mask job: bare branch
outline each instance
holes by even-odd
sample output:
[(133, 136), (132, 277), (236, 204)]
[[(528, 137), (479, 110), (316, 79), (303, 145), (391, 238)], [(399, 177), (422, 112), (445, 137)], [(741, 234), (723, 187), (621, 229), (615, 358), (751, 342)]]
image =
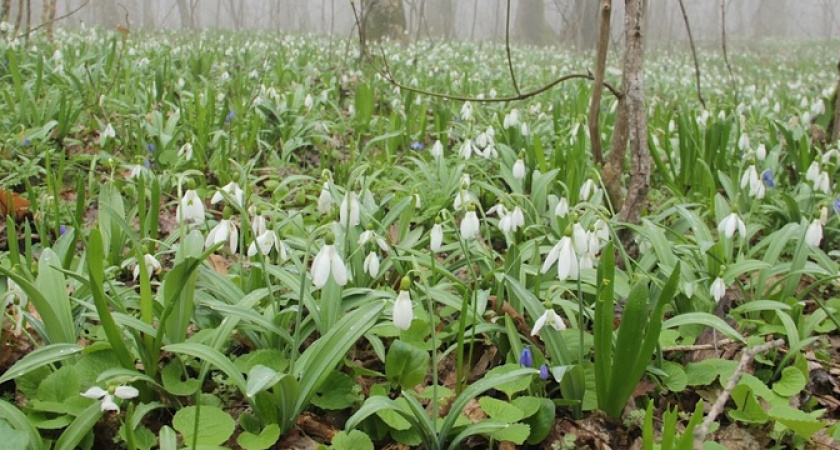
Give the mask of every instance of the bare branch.
[(721, 26), (722, 40), (721, 42), (724, 60), (726, 66), (729, 74), (730, 82), (733, 86), (733, 91), (737, 92), (734, 81), (734, 77), (732, 68), (728, 58), (727, 48), (726, 31), (726, 0), (720, 0), (721, 20)]
[(38, 30), (69, 17), (75, 14), (87, 6), (92, 0), (87, 0), (76, 8), (61, 16), (56, 17), (50, 20), (44, 22), (35, 27), (30, 29), (23, 33), (17, 36), (18, 37), (28, 38), (30, 34)]
[(506, 29), (505, 40), (507, 59), (512, 83), (515, 90), (518, 95), (521, 95), (521, 92), (517, 82), (513, 65), (511, 56), (510, 37), (510, 28), (511, 6), (511, 0), (507, 0), (506, 23)]
[(723, 410), (731, 394), (752, 361), (759, 354), (784, 345), (785, 341), (783, 339), (779, 339), (745, 350), (742, 354), (740, 361), (735, 371), (728, 381), (724, 389), (711, 407), (707, 416), (701, 425), (694, 430), (694, 450), (701, 450), (710, 428), (715, 421), (717, 417)]
[(600, 118), (600, 106), (602, 95), (602, 86), (604, 81), (606, 66), (606, 60), (609, 44), (611, 9), (612, 4), (611, 0), (602, 0), (600, 8), (599, 33), (594, 80), (589, 107), (588, 124), (591, 145), (594, 161), (599, 165), (603, 165), (604, 161), (601, 142), (599, 122)]
[(684, 4), (683, 0), (679, 0), (679, 4), (683, 17), (687, 32), (695, 68), (696, 90), (698, 99), (705, 110), (706, 106), (705, 100), (702, 95), (701, 88), (700, 70), (696, 52), (696, 48), (694, 43), (689, 21)]

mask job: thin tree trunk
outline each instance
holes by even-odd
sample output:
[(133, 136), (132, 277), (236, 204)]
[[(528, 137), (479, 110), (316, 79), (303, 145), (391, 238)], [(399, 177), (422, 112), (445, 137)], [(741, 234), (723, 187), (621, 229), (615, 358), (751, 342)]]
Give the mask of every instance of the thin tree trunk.
[(57, 0), (43, 0), (42, 11), (42, 21), (45, 25), (45, 29), (48, 40), (51, 41), (53, 40), (54, 32), (54, 23), (56, 15), (56, 6)]
[(23, 22), (24, 6), (24, 0), (18, 0), (18, 7), (15, 22), (14, 35), (18, 35)]
[(600, 108), (609, 42), (612, 2), (611, 0), (601, 0), (600, 11), (598, 46), (596, 60), (596, 65), (592, 87), (592, 92), (590, 102), (588, 121), (591, 146), (594, 159), (597, 165), (604, 165), (599, 126)]
[(10, 18), (11, 8), (11, 0), (2, 0), (2, 3), (0, 3), (0, 22), (9, 22)]
[(154, 28), (155, 24), (152, 0), (143, 0), (143, 22), (144, 28), (150, 29)]

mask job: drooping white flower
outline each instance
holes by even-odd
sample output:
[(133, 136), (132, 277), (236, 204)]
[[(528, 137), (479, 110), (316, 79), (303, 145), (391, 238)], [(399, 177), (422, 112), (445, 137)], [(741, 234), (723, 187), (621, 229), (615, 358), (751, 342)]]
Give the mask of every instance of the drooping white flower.
[(460, 227), (460, 231), (463, 239), (467, 240), (475, 238), (478, 234), (480, 225), (477, 215), (474, 209), (470, 209), (465, 215), (461, 222)]
[(469, 121), (472, 119), (473, 115), (473, 111), (472, 106), (469, 102), (465, 102), (462, 106), (460, 112), (461, 119), (465, 121)]
[(546, 309), (546, 311), (536, 320), (530, 336), (537, 336), (541, 330), (545, 325), (549, 325), (556, 330), (560, 331), (566, 329), (566, 325), (560, 316), (552, 309)]
[(193, 156), (193, 148), (191, 143), (187, 142), (181, 146), (177, 154), (179, 157), (183, 157), (187, 160), (191, 160)]
[(486, 211), (486, 215), (490, 215), (495, 213), (500, 219), (507, 215), (508, 211), (507, 209), (501, 201), (498, 201), (497, 203)]
[(719, 302), (726, 292), (726, 285), (722, 277), (719, 276), (715, 279), (710, 288), (710, 294), (714, 298), (716, 302)]
[(211, 199), (211, 204), (216, 204), (224, 200), (224, 196), (222, 192), (226, 193), (233, 198), (235, 206), (241, 207), (244, 201), (244, 192), (239, 186), (236, 182), (232, 181), (226, 185), (219, 190), (214, 195)]
[(329, 187), (329, 183), (325, 182), (322, 187), (319, 197), (318, 202), (318, 212), (323, 215), (327, 215), (331, 213), (333, 205), (333, 199)]
[(748, 136), (746, 133), (742, 133), (740, 137), (738, 142), (738, 146), (741, 151), (746, 153), (749, 149), (750, 145), (750, 141)]
[(430, 150), (430, 154), (435, 158), (441, 158), (443, 155), (443, 145), (440, 140), (436, 140)]
[(114, 401), (114, 397), (122, 399), (129, 399), (137, 397), (139, 395), (139, 391), (135, 388), (130, 386), (119, 386), (114, 389), (113, 393), (96, 386), (90, 388), (80, 395), (85, 397), (100, 401), (100, 407), (101, 411), (110, 411), (119, 412), (119, 407)]
[(311, 274), (315, 288), (320, 289), (325, 285), (330, 275), (331, 275), (338, 285), (343, 286), (347, 283), (348, 278), (345, 264), (338, 253), (333, 244), (325, 244), (314, 258), (311, 269)]
[(820, 176), (820, 163), (814, 160), (809, 167), (808, 165), (808, 169), (805, 173), (805, 179), (813, 183), (816, 183)]
[(521, 180), (525, 179), (526, 173), (526, 169), (524, 161), (520, 158), (521, 159), (517, 159), (512, 168), (512, 172), (514, 179)]
[(505, 115), (503, 123), (504, 128), (507, 129), (512, 128), (519, 125), (519, 113), (517, 109), (512, 109), (509, 113)]
[(815, 218), (806, 229), (805, 239), (805, 243), (810, 247), (815, 248), (819, 246), (823, 237), (823, 227), (821, 222), (819, 218)]
[(304, 100), (304, 105), (306, 109), (311, 109), (314, 105), (314, 100), (311, 94), (307, 94)]
[(356, 193), (352, 191), (347, 191), (339, 207), (339, 212), (340, 224), (345, 227), (350, 226), (357, 226), (360, 222), (360, 204)]
[(474, 150), (472, 140), (468, 139), (463, 142), (463, 143), (459, 151), (459, 157), (464, 159), (468, 159), (471, 157)]
[(250, 245), (247, 254), (250, 257), (255, 256), (258, 252), (264, 256), (267, 256), (270, 252), (272, 247), (277, 245), (277, 234), (272, 230), (265, 230), (258, 235)]
[(530, 129), (527, 123), (526, 122), (522, 122), (520, 126), (520, 133), (521, 135), (526, 137), (530, 135)]
[(205, 249), (209, 248), (221, 242), (228, 241), (231, 254), (236, 252), (238, 245), (239, 231), (231, 219), (222, 219), (208, 234), (205, 240)]
[[(145, 254), (144, 257), (144, 261), (148, 277), (151, 278), (153, 274), (160, 273), (161, 269), (161, 265), (157, 259), (153, 255)], [(140, 271), (140, 267), (138, 263), (133, 270), (133, 279), (135, 280), (139, 277)]]
[(766, 159), (767, 153), (765, 144), (761, 143), (757, 148), (756, 151), (756, 158), (761, 161), (763, 161)]
[(106, 144), (109, 139), (115, 139), (116, 133), (114, 127), (109, 123), (101, 133), (100, 136), (100, 145), (103, 146)]
[(179, 222), (189, 222), (201, 224), (205, 221), (205, 211), (203, 203), (197, 194), (195, 190), (187, 190), (180, 201), (176, 211), (176, 217)]
[(749, 194), (751, 197), (755, 197), (757, 192), (758, 187), (763, 185), (759, 177), (755, 164), (750, 164), (747, 169), (742, 176), (740, 181), (740, 185), (741, 189), (745, 189), (749, 188)]
[(568, 200), (564, 197), (561, 197), (556, 206), (554, 212), (556, 216), (562, 218), (566, 217), (570, 211)]
[(410, 326), (413, 319), (413, 310), (411, 298), (408, 290), (403, 290), (401, 289), (394, 303), (393, 318), (394, 325), (401, 330), (407, 330)]
[(440, 223), (435, 223), (432, 228), (430, 234), (430, 247), (431, 251), (436, 253), (440, 251), (442, 244), (443, 236), (443, 232), (442, 227)]
[(580, 223), (575, 223), (572, 227), (572, 241), (574, 245), (575, 252), (579, 255), (585, 253), (588, 249), (588, 235)]
[(563, 236), (558, 242), (550, 251), (545, 260), (541, 270), (542, 273), (546, 273), (556, 261), (557, 262), (558, 280), (563, 281), (569, 279), (577, 279), (579, 274), (579, 264), (577, 255), (572, 240), (569, 236)]
[(264, 233), (267, 229), (267, 222), (265, 216), (261, 214), (253, 215), (251, 221), (251, 231), (253, 235), (258, 236)]
[(722, 219), (718, 226), (718, 231), (727, 238), (731, 238), (737, 229), (743, 239), (746, 237), (746, 229), (745, 224), (738, 214), (733, 212), (723, 219)]
[(129, 167), (130, 171), (129, 172), (128, 179), (132, 179), (142, 174), (143, 170), (144, 170), (144, 166), (139, 164), (135, 164), (130, 166)]
[(363, 271), (369, 274), (370, 276), (375, 278), (378, 274), (380, 265), (379, 257), (375, 251), (368, 252), (368, 254), (363, 263)]
[(580, 201), (585, 202), (587, 201), (598, 192), (598, 188), (595, 184), (593, 180), (587, 179), (582, 185), (579, 191), (579, 195)]
[(458, 210), (464, 208), (473, 203), (476, 203), (476, 199), (474, 195), (469, 191), (465, 189), (460, 189), (456, 195), (453, 204), (453, 209)]
[(831, 193), (831, 185), (828, 172), (823, 169), (819, 174), (816, 181), (814, 183), (814, 188), (816, 191), (820, 191), (827, 195)]

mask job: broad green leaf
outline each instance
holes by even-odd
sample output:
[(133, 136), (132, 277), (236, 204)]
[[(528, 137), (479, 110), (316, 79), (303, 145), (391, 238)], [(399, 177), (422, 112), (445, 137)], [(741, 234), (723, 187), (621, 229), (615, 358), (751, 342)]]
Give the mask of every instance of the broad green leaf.
[(52, 344), (33, 351), (22, 358), (6, 371), (0, 378), (0, 384), (22, 376), (32, 371), (40, 368), (60, 361), (79, 353), (84, 349), (80, 346), (75, 344)]
[(711, 327), (731, 338), (746, 343), (745, 339), (722, 319), (711, 314), (699, 312), (692, 312), (678, 315), (667, 320), (662, 324), (662, 329), (674, 328), (685, 325), (703, 325)]
[(751, 389), (744, 385), (739, 385), (731, 392), (731, 397), (737, 406), (737, 409), (728, 411), (729, 416), (734, 420), (749, 424), (763, 424), (767, 422), (768, 416), (753, 394)]
[(385, 366), (385, 371), (387, 379), (392, 383), (400, 385), (404, 389), (412, 389), (424, 380), (428, 371), (429, 362), (430, 358), (429, 353), (399, 340), (395, 340), (391, 345), (386, 357)]
[(254, 434), (246, 431), (242, 432), (237, 439), (237, 443), (245, 450), (265, 450), (271, 448), (277, 441), (281, 434), (280, 427), (276, 424), (269, 424), (258, 434)]
[(358, 391), (360, 390), (357, 383), (348, 375), (339, 371), (332, 371), (318, 392), (312, 399), (312, 403), (319, 408), (327, 410), (342, 410), (361, 402), (363, 398)]
[(691, 363), (686, 366), (687, 386), (697, 386), (699, 385), (706, 386), (711, 384), (720, 376), (723, 381), (734, 371), (738, 363), (735, 361), (725, 360), (717, 358), (712, 358), (695, 363)]
[(27, 448), (30, 450), (40, 450), (44, 449), (44, 444), (38, 431), (28, 419), (16, 406), (1, 399), (0, 400), (0, 416), (15, 429), (24, 432), (28, 437), (28, 444)]
[(38, 391), (38, 400), (45, 401), (63, 402), (70, 398), (77, 398), (81, 392), (81, 388), (79, 376), (74, 366), (64, 366), (46, 377), (39, 386)]
[(540, 443), (548, 436), (555, 424), (555, 414), (556, 406), (549, 398), (540, 398), (540, 407), (536, 414), (526, 418), (523, 422), (530, 426), (530, 435), (526, 441), (530, 444), (535, 445)]
[(339, 433), (333, 438), (332, 445), (332, 450), (373, 450), (374, 446), (369, 436), (363, 432), (358, 430), (351, 430), (353, 431)]
[(805, 387), (808, 381), (799, 369), (792, 367), (786, 367), (782, 372), (781, 378), (773, 384), (772, 389), (775, 393), (784, 397), (791, 397), (800, 393)]
[[(529, 387), (532, 380), (525, 378), (517, 378), (501, 384), (495, 387), (495, 389), (505, 393), (508, 398), (512, 398), (515, 394), (523, 391)], [(520, 366), (515, 364), (505, 364), (507, 365), (498, 366), (488, 371), (486, 377), (500, 375), (514, 372), (520, 369)]]
[(826, 426), (826, 423), (800, 410), (787, 406), (774, 406), (769, 410), (768, 415), (774, 420), (786, 426), (800, 436), (806, 439), (810, 439), (812, 435)]
[(27, 448), (30, 444), (30, 437), (25, 431), (21, 431), (14, 429), (4, 420), (0, 418), (0, 440), (3, 444), (4, 448), (13, 449), (22, 449)]
[(480, 397), (478, 401), (481, 408), (491, 419), (510, 424), (521, 420), (525, 417), (523, 411), (507, 402), (490, 397)]
[(525, 396), (521, 396), (512, 400), (511, 404), (522, 411), (524, 417), (529, 417), (535, 414), (539, 411), (541, 404), (541, 397)]
[(218, 351), (210, 347), (203, 344), (189, 343), (182, 343), (178, 344), (172, 344), (164, 347), (163, 350), (173, 353), (191, 356), (207, 362), (224, 372), (228, 377), (243, 393), (247, 392), (247, 383), (244, 377), (227, 357)]
[(520, 445), (526, 441), (530, 434), (530, 429), (529, 425), (522, 423), (513, 423), (515, 424), (510, 424), (506, 427), (497, 431), (491, 432), (489, 435), (498, 441), (508, 441)]
[(181, 363), (176, 360), (168, 363), (161, 371), (161, 378), (164, 389), (172, 395), (181, 396), (187, 396), (196, 393), (200, 387), (200, 380), (193, 378), (188, 378), (182, 381), (183, 373)]
[[(188, 406), (179, 410), (172, 419), (172, 427), (182, 435), (184, 444), (188, 446), (195, 445), (220, 445), (228, 440), (235, 430), (235, 421), (228, 413), (215, 406), (200, 406)], [(198, 415), (198, 427), (195, 426), (196, 415)]]
[(261, 365), (256, 365), (248, 372), (247, 387), (245, 394), (248, 397), (253, 397), (258, 393), (271, 388), (275, 384), (283, 377), (288, 375), (278, 373), (274, 370), (268, 367)]

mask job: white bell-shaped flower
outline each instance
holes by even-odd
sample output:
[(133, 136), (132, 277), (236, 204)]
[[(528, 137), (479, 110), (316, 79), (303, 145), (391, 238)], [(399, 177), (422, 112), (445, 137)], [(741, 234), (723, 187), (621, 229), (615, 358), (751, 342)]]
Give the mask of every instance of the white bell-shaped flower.
[(517, 159), (513, 166), (512, 171), (513, 179), (522, 180), (526, 177), (526, 169), (524, 161), (520, 158), (521, 159)]
[(106, 390), (96, 386), (90, 388), (80, 395), (85, 397), (100, 401), (100, 407), (101, 411), (110, 411), (119, 412), (119, 407), (114, 401), (114, 397), (122, 399), (129, 399), (137, 397), (139, 395), (139, 391), (135, 388), (130, 386), (119, 386), (115, 388), (113, 394)]
[(715, 279), (710, 288), (710, 294), (714, 298), (716, 302), (719, 302), (726, 292), (726, 285), (722, 277), (719, 276)]
[(443, 155), (443, 145), (440, 140), (436, 140), (430, 150), (430, 154), (435, 158), (441, 158)]
[(340, 205), (339, 212), (340, 224), (345, 227), (350, 226), (357, 226), (360, 222), (360, 204), (356, 193), (352, 191), (347, 191)]
[(205, 240), (205, 248), (209, 248), (221, 242), (228, 241), (231, 254), (236, 252), (238, 245), (239, 231), (231, 219), (222, 219), (208, 234)]
[[(145, 254), (143, 259), (145, 264), (147, 274), (150, 279), (153, 274), (161, 273), (160, 272), (162, 268), (160, 263), (154, 256), (149, 254)], [(140, 267), (138, 263), (133, 270), (133, 279), (135, 280), (139, 277), (140, 271)]]
[(722, 219), (718, 226), (718, 231), (727, 238), (732, 238), (736, 230), (739, 232), (742, 238), (746, 238), (746, 229), (745, 224), (738, 214), (733, 212)]
[(187, 190), (179, 203), (176, 212), (176, 217), (179, 222), (188, 222), (202, 224), (205, 219), (205, 211), (203, 203), (197, 194), (195, 190)]
[(568, 201), (565, 197), (561, 197), (554, 209), (555, 216), (562, 218), (566, 217), (570, 213), (570, 209)]
[(267, 256), (270, 252), (272, 247), (277, 246), (277, 238), (276, 233), (272, 230), (265, 230), (258, 235), (250, 245), (247, 254), (250, 257), (255, 256), (258, 252), (264, 256)]
[[(313, 260), (311, 270), (311, 274), (315, 288), (319, 289), (324, 286), (331, 274), (338, 285), (345, 286), (348, 280), (347, 269), (343, 261), (332, 243), (325, 243)], [(328, 238), (327, 242), (332, 242)]]
[(325, 182), (322, 187), (318, 200), (318, 212), (323, 215), (329, 215), (332, 211), (333, 203), (333, 199), (330, 190), (329, 183)]
[(461, 222), (460, 227), (460, 231), (463, 239), (468, 240), (473, 239), (478, 236), (479, 232), (480, 224), (476, 213), (473, 206), (465, 215)]
[(459, 157), (465, 159), (469, 159), (474, 151), (472, 140), (466, 139), (462, 144), (459, 150)]
[(805, 238), (805, 243), (809, 246), (813, 248), (819, 247), (820, 244), (823, 237), (823, 227), (821, 222), (819, 218), (815, 218), (806, 229)]
[(566, 325), (560, 316), (552, 309), (546, 309), (546, 311), (536, 320), (530, 336), (537, 336), (541, 330), (545, 325), (549, 325), (556, 330), (560, 331), (566, 329)]
[(542, 273), (546, 273), (556, 261), (557, 264), (558, 278), (561, 282), (568, 279), (577, 279), (579, 275), (579, 264), (572, 240), (569, 236), (563, 236), (558, 242), (550, 251), (545, 260), (541, 270)]
[(241, 207), (244, 202), (244, 192), (239, 186), (236, 182), (232, 181), (226, 185), (219, 190), (214, 195), (211, 199), (211, 204), (216, 204), (224, 200), (224, 196), (222, 192), (226, 193), (233, 199), (235, 206)]
[(442, 245), (443, 237), (443, 231), (441, 223), (435, 223), (432, 228), (430, 234), (430, 247), (431, 251), (436, 253), (440, 251)]
[(411, 298), (408, 290), (403, 290), (401, 289), (394, 303), (393, 318), (394, 325), (401, 330), (406, 330), (409, 328), (414, 317), (413, 312), (413, 308)]
[(368, 252), (368, 254), (363, 263), (363, 271), (369, 274), (373, 278), (377, 277), (379, 271), (380, 263), (379, 257), (375, 251)]

